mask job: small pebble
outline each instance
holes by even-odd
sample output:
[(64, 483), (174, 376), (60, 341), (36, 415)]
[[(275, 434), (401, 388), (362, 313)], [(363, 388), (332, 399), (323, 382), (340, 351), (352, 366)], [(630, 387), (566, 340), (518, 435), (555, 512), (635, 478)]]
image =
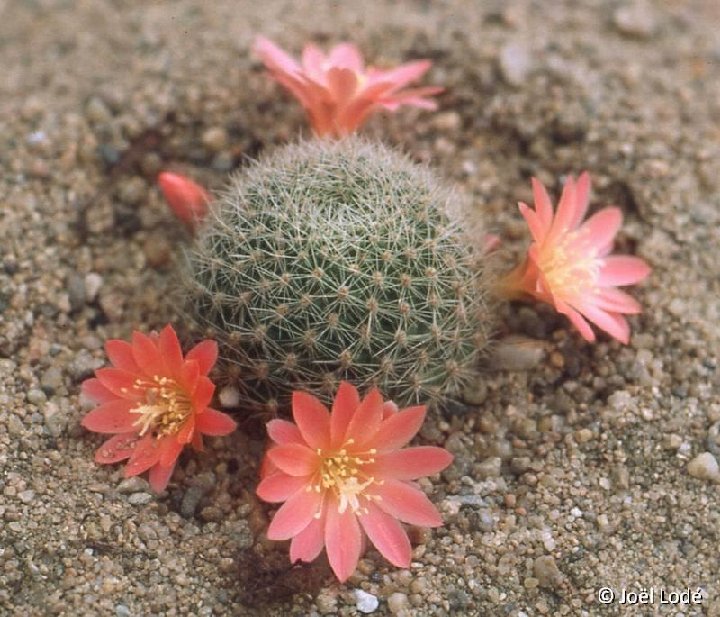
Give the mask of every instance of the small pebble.
[(211, 151), (216, 153), (224, 149), (227, 144), (228, 139), (226, 130), (221, 127), (212, 127), (205, 131), (202, 136), (202, 144)]
[(507, 84), (514, 86), (521, 86), (525, 81), (531, 66), (531, 59), (528, 50), (524, 45), (513, 42), (505, 45), (500, 51), (498, 59), (498, 63), (501, 75)]
[(356, 602), (356, 609), (362, 613), (372, 613), (379, 607), (379, 601), (377, 597), (360, 589), (355, 590)]
[(558, 568), (554, 559), (552, 556), (541, 556), (535, 559), (534, 568), (534, 572), (539, 586), (548, 589), (557, 589), (562, 583), (564, 577)]
[(79, 274), (73, 273), (68, 277), (67, 288), (68, 297), (70, 308), (70, 312), (74, 313), (82, 309), (86, 302), (86, 289), (84, 280)]
[(499, 370), (518, 371), (528, 371), (533, 369), (539, 365), (545, 357), (546, 354), (544, 342), (520, 336), (509, 336), (498, 343), (494, 351), (491, 366)]
[(335, 613), (337, 608), (337, 596), (326, 591), (322, 591), (317, 597), (315, 601), (319, 611), (324, 614), (327, 613)]
[(234, 408), (239, 405), (240, 397), (240, 393), (237, 387), (233, 386), (224, 386), (219, 392), (218, 396), (221, 406), (227, 408)]
[(146, 491), (149, 487), (148, 482), (143, 478), (139, 476), (133, 476), (125, 479), (120, 482), (117, 487), (117, 492), (121, 494), (128, 494)]
[(93, 123), (104, 123), (109, 121), (113, 117), (109, 109), (103, 100), (98, 97), (91, 97), (85, 108), (86, 117)]
[(131, 611), (126, 605), (122, 604), (117, 604), (114, 608), (115, 613), (116, 617), (131, 617)]
[(689, 462), (687, 466), (689, 475), (695, 478), (720, 482), (720, 470), (716, 458), (709, 452), (703, 452)]
[(405, 610), (409, 610), (409, 600), (407, 594), (396, 592), (391, 594), (387, 600), (388, 608), (392, 614), (397, 614)]
[(40, 405), (45, 402), (46, 402), (47, 398), (44, 391), (34, 388), (27, 391), (26, 397), (29, 403), (36, 405)]
[(152, 495), (148, 493), (144, 492), (140, 492), (131, 494), (128, 498), (128, 502), (133, 505), (145, 505), (149, 503), (152, 499)]
[(28, 504), (32, 502), (35, 496), (35, 492), (29, 489), (19, 493), (17, 495), (21, 502)]
[(98, 293), (104, 283), (103, 277), (96, 273), (92, 272), (86, 274), (84, 282), (85, 292), (85, 298), (87, 302), (93, 302), (96, 298)]
[(146, 183), (141, 177), (132, 177), (122, 181), (119, 187), (119, 197), (120, 201), (129, 206), (137, 206), (143, 201), (146, 195)]
[(63, 384), (63, 376), (61, 370), (56, 367), (50, 367), (41, 375), (40, 385), (45, 393), (51, 395), (55, 393)]
[(636, 3), (622, 6), (616, 10), (613, 16), (613, 22), (618, 31), (629, 38), (648, 39), (654, 34), (656, 27), (656, 21), (650, 5), (641, 1)]

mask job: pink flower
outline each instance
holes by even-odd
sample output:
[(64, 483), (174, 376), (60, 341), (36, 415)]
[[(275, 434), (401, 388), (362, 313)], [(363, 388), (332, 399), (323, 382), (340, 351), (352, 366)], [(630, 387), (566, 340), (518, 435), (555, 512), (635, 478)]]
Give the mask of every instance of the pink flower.
[(217, 344), (207, 339), (195, 346), (184, 358), (174, 329), (169, 324), (160, 333), (148, 336), (134, 331), (131, 343), (120, 340), (109, 340), (104, 347), (113, 367), (98, 369), (93, 377), (82, 384), (83, 394), (100, 405), (83, 418), (82, 425), (89, 430), (102, 433), (115, 434), (96, 451), (95, 460), (103, 465), (129, 459), (125, 469), (125, 477), (135, 476), (149, 470), (149, 481), (155, 491), (160, 492), (166, 487), (181, 450), (189, 443), (200, 452), (203, 447), (202, 435), (221, 436), (233, 431), (237, 424), (226, 415), (209, 407), (215, 386), (207, 376), (217, 358)]
[(566, 181), (556, 214), (544, 186), (533, 177), (535, 211), (522, 202), (519, 208), (529, 227), (534, 240), (523, 263), (505, 277), (500, 286), (501, 293), (510, 299), (527, 295), (554, 306), (558, 312), (565, 314), (586, 340), (595, 341), (595, 335), (588, 322), (592, 322), (616, 339), (627, 344), (630, 336), (629, 324), (623, 315), (641, 313), (641, 308), (637, 300), (615, 287), (636, 284), (648, 276), (651, 270), (643, 259), (624, 255), (609, 255), (616, 235), (622, 223), (622, 213), (618, 207), (606, 207), (582, 223), (589, 204), (590, 177), (586, 171), (576, 181), (571, 177)]
[(394, 111), (402, 105), (409, 105), (432, 110), (436, 108), (436, 103), (426, 97), (437, 94), (444, 89), (436, 87), (401, 89), (425, 74), (432, 64), (427, 60), (410, 62), (390, 70), (383, 70), (364, 66), (364, 61), (357, 47), (349, 42), (336, 45), (327, 56), (313, 43), (304, 46), (301, 65), (271, 41), (263, 37), (257, 37), (253, 49), (277, 81), (287, 88), (300, 102), (308, 113), (314, 132), (319, 136), (342, 136), (356, 131), (368, 115), (382, 108)]
[(268, 433), (274, 444), (267, 452), (257, 493), (266, 502), (283, 502), (268, 528), (268, 537), (273, 540), (291, 540), (290, 561), (313, 561), (326, 548), (331, 567), (342, 583), (352, 574), (363, 551), (364, 538), (362, 529), (382, 555), (397, 567), (409, 567), (412, 551), (408, 537), (399, 521), (415, 525), (434, 527), (442, 524), (439, 514), (425, 495), (411, 481), (440, 471), (451, 463), (452, 457), (446, 450), (436, 447), (404, 447), (420, 428), (426, 413), (424, 405), (398, 411), (392, 402), (384, 403), (379, 391), (373, 388), (361, 402), (356, 388), (346, 382), (341, 382), (331, 412), (316, 398), (303, 392), (295, 392), (292, 399), (294, 423), (275, 419), (267, 424)]
[(175, 215), (180, 220), (187, 226), (190, 231), (194, 231), (199, 223), (205, 218), (211, 198), (207, 191), (201, 186), (183, 175), (168, 172), (160, 172), (157, 181), (165, 199)]

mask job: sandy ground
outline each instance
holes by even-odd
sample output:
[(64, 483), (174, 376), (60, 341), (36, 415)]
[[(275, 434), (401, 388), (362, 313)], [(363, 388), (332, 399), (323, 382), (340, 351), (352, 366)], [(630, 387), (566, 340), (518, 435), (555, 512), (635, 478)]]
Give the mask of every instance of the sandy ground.
[[(718, 477), (711, 464), (720, 453), (720, 259), (720, 10), (715, 2), (494, 1), (314, 2), (0, 0), (0, 471), (0, 614), (19, 617), (49, 615), (354, 615), (379, 600), (375, 615), (720, 615)], [(251, 156), (308, 132), (301, 112), (247, 53), (254, 35), (262, 32), (296, 53), (307, 39), (327, 43), (352, 38), (377, 65), (428, 56), (435, 64), (426, 82), (446, 86), (438, 114), (410, 111), (374, 119), (363, 132), (395, 145), (465, 190), (490, 228), (504, 237), (508, 260), (528, 242), (515, 202), (530, 199), (530, 175), (538, 176), (557, 195), (564, 174), (591, 170), (595, 205), (618, 204), (627, 216), (618, 248), (647, 258), (655, 273), (635, 294), (645, 307), (627, 347), (608, 341), (587, 345), (548, 309), (515, 305), (502, 309), (497, 338), (516, 333), (539, 340), (545, 354), (505, 355), (493, 363), (516, 371), (483, 369), (463, 406), (431, 419), (420, 434), (422, 443), (443, 445), (456, 455), (454, 466), (424, 486), (447, 523), (433, 532), (413, 531), (414, 559), (409, 571), (394, 569), (371, 549), (347, 584), (337, 585), (324, 562), (290, 569), (286, 549), (262, 539), (271, 510), (252, 496), (263, 441), (259, 421), (234, 411), (243, 428), (231, 437), (213, 440), (206, 456), (184, 453), (167, 492), (155, 497), (143, 479), (123, 480), (120, 466), (97, 467), (91, 458), (101, 439), (80, 428), (79, 384), (105, 362), (102, 341), (162, 326), (174, 316), (164, 299), (171, 286), (175, 248), (189, 240), (152, 187), (156, 170), (170, 165), (216, 188)], [(672, 592), (702, 589), (698, 605), (660, 604)], [(621, 590), (637, 591), (654, 590), (653, 603), (621, 606)], [(600, 604), (597, 593), (607, 586), (617, 594), (608, 606)]]

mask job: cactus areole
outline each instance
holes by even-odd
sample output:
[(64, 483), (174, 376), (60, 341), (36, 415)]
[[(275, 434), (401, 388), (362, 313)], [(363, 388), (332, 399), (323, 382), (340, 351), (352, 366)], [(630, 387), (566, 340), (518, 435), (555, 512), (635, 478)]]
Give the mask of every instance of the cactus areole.
[(447, 215), (456, 197), (434, 179), (428, 171), (382, 145), (352, 137), (338, 142), (312, 141), (286, 146), (240, 173), (215, 203), (187, 257), (182, 293), (189, 317), (202, 333), (219, 341), (224, 365), (222, 380), (238, 386), (244, 406), (274, 410), (287, 404), (290, 391), (302, 388), (328, 401), (342, 379), (361, 387), (376, 385), (398, 404), (431, 403), (455, 394), (473, 373), (478, 355), (486, 344), (488, 324), (483, 266)]

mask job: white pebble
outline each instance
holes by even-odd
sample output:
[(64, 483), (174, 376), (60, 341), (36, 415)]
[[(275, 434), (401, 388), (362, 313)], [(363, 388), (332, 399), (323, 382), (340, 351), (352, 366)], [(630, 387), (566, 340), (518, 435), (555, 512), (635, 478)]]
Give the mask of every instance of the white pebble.
[(720, 481), (720, 470), (716, 458), (709, 452), (703, 452), (688, 463), (687, 469), (690, 476), (701, 479), (717, 481)]
[(221, 406), (227, 408), (234, 408), (239, 405), (240, 395), (238, 388), (234, 386), (225, 386), (220, 390), (218, 395)]
[(372, 613), (379, 607), (379, 601), (377, 597), (360, 589), (355, 590), (356, 600), (356, 606), (357, 610), (363, 613)]
[(501, 73), (503, 78), (509, 85), (518, 86), (523, 84), (531, 67), (531, 58), (527, 48), (523, 44), (509, 43), (501, 49), (498, 60)]
[(92, 272), (86, 274), (84, 283), (85, 289), (86, 301), (91, 302), (95, 300), (99, 291), (103, 284), (103, 277), (96, 273)]

